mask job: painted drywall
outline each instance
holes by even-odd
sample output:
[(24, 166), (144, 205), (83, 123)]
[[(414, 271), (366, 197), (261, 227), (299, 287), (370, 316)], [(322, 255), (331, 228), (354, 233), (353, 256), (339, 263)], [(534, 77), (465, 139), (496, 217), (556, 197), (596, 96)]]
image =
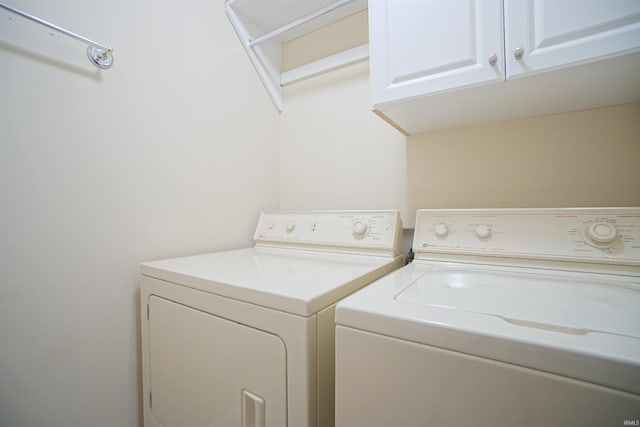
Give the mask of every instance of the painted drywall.
[(341, 52), (368, 43), (368, 10), (359, 12), (288, 42), (283, 45), (282, 58), (282, 69), (286, 71)]
[(140, 425), (141, 401), (139, 337), (138, 266), (141, 261), (253, 245), (252, 232), (261, 209), (277, 209), (279, 201), (278, 116), (225, 16), (223, 1), (22, 0), (11, 4), (45, 19), (114, 47), (114, 68), (101, 72), (87, 61), (84, 45), (0, 9), (0, 304), (0, 426), (121, 427)]
[[(319, 75), (285, 87), (284, 94), (284, 109), (280, 117), (280, 201), (282, 209), (398, 209), (404, 222), (413, 215), (407, 210), (405, 138), (371, 112), (368, 60), (359, 63)], [(291, 41), (283, 46), (283, 69), (290, 69), (362, 44), (368, 41), (367, 15), (364, 11)]]
[(405, 138), (371, 112), (367, 61), (287, 87), (285, 91), (285, 110), (281, 116), (281, 206), (288, 208), (365, 208), (386, 207), (400, 210), (405, 227), (413, 227), (417, 208), (640, 206), (640, 104), (631, 104), (425, 133)]
[(640, 104), (626, 104), (610, 107), (420, 134), (407, 139), (406, 155), (409, 210), (414, 212), (419, 208), (544, 207), (597, 206), (640, 206)]
[(292, 85), (285, 90), (285, 107), (280, 119), (281, 169), (281, 208), (287, 209), (396, 209), (400, 211), (403, 221), (409, 217), (406, 202), (406, 169), (405, 138), (371, 112), (369, 96), (368, 63), (364, 62)]

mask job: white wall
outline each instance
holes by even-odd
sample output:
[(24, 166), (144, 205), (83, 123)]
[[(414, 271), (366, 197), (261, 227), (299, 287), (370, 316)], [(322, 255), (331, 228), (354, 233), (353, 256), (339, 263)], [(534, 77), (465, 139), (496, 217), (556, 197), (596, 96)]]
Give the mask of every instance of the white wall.
[(411, 212), (421, 208), (545, 207), (616, 206), (640, 206), (640, 104), (625, 104), (610, 107), (426, 133), (409, 137), (407, 143), (408, 198)]
[(285, 101), (280, 123), (281, 141), (281, 209), (399, 209), (404, 222), (409, 216), (406, 205), (406, 165), (404, 137), (372, 113), (370, 109), (368, 75), (368, 64), (364, 62), (293, 85), (285, 90)]
[(146, 260), (249, 245), (260, 209), (277, 209), (279, 201), (278, 117), (224, 14), (223, 0), (158, 1), (72, 0), (25, 0), (11, 3), (29, 12), (114, 47), (114, 68), (100, 72), (86, 60), (84, 45), (0, 10), (0, 216), (0, 426), (15, 427), (134, 426), (139, 424), (140, 379), (137, 265)]
[[(405, 138), (399, 133), (371, 112), (368, 60), (293, 84), (284, 89), (284, 110), (280, 116), (281, 172), (280, 202), (282, 209), (399, 209), (404, 222), (414, 215), (407, 210), (407, 195)], [(367, 42), (367, 15), (365, 11), (287, 43), (283, 49), (283, 67), (289, 69)]]

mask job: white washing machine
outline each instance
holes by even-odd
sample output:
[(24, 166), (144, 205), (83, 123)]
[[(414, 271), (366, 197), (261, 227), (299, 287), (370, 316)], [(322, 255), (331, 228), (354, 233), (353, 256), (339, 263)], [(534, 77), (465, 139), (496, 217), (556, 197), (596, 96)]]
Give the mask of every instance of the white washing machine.
[(417, 216), (414, 243), (415, 261), (342, 300), (336, 307), (336, 425), (340, 427), (437, 426), (609, 426), (640, 425), (640, 208), (585, 209), (419, 210)]
[(396, 211), (320, 211), (316, 212), (262, 213), (255, 235), (256, 247), (145, 263), (141, 266), (142, 352), (144, 426), (185, 427), (210, 426), (276, 427), (289, 426), (332, 426), (334, 422), (334, 315), (336, 302), (372, 281), (401, 266), (401, 219)]

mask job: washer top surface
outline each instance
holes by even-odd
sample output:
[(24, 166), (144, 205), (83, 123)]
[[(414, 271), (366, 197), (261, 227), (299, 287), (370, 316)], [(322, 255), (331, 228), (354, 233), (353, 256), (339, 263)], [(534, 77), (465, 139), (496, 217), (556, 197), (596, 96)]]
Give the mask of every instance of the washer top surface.
[(212, 253), (150, 262), (142, 264), (141, 271), (143, 275), (211, 293), (303, 316), (309, 316), (330, 305), (398, 265), (399, 258), (387, 257), (259, 247)]
[(640, 288), (638, 280), (621, 281), (619, 277), (586, 275), (578, 273), (540, 271), (536, 270), (520, 271), (512, 269), (485, 269), (464, 265), (459, 267), (447, 266), (431, 266), (394, 298), (399, 301), (431, 307), (437, 307), (496, 317), (512, 324), (530, 328), (544, 329), (572, 335), (582, 335), (593, 333), (616, 334), (640, 339)]
[[(576, 211), (544, 212), (542, 220), (554, 230), (548, 240), (536, 225), (537, 212), (487, 210), (479, 212), (419, 212), (414, 243), (416, 261), (388, 275), (341, 301), (336, 308), (336, 324), (401, 339), (559, 374), (640, 394), (640, 273), (638, 254), (640, 247), (640, 210), (621, 213), (611, 221), (606, 211), (588, 212), (588, 219)], [(605, 244), (585, 240), (580, 231), (596, 222), (611, 224), (619, 235)], [(488, 223), (492, 231), (487, 234), (483, 227)], [(554, 243), (547, 248), (545, 240)]]
[(406, 340), (556, 373), (640, 393), (640, 278), (602, 274), (545, 272), (538, 269), (417, 261), (378, 280), (341, 301), (336, 307), (336, 323), (342, 325)]

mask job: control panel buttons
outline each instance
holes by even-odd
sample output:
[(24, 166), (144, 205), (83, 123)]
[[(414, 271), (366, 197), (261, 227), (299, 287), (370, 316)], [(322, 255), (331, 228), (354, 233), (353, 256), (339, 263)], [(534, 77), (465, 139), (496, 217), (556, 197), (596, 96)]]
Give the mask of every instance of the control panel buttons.
[(413, 250), (417, 259), (430, 259), (455, 260), (458, 255), (497, 257), (503, 259), (505, 263), (542, 264), (547, 261), (555, 261), (614, 265), (626, 268), (630, 266), (640, 269), (640, 207), (602, 207), (598, 208), (527, 208), (483, 209), (419, 209), (416, 216)]
[(356, 236), (361, 237), (366, 235), (368, 231), (368, 227), (367, 224), (364, 219), (359, 219), (355, 221), (354, 220), (352, 227), (352, 232), (354, 236)]
[(434, 231), (436, 235), (437, 236), (442, 238), (447, 236), (449, 231), (447, 225), (443, 223), (438, 223), (435, 227)]
[(615, 245), (619, 238), (617, 230), (613, 224), (605, 222), (598, 221), (588, 224), (583, 230), (583, 237), (586, 243), (596, 247), (605, 248), (611, 247)]
[(312, 250), (317, 250), (374, 254), (399, 254), (402, 229), (400, 217), (398, 211), (312, 211), (272, 212), (262, 213), (254, 237), (257, 246), (264, 247), (308, 248)]
[(478, 225), (475, 230), (477, 236), (482, 239), (485, 239), (491, 236), (491, 228), (487, 225)]

